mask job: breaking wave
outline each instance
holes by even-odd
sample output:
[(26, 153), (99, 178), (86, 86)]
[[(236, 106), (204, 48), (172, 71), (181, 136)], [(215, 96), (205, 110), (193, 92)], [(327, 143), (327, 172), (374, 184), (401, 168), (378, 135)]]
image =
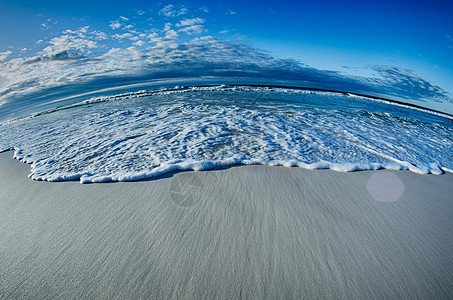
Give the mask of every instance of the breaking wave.
[(31, 179), (52, 181), (75, 180), (82, 182), (129, 181), (154, 177), (176, 170), (204, 170), (236, 164), (257, 164), (348, 171), (375, 169), (405, 169), (422, 174), (439, 174), (453, 171), (453, 130), (451, 118), (351, 94), (271, 87), (235, 86), (213, 86), (152, 90), (91, 99), (71, 105), (34, 114), (26, 118), (6, 122), (0, 126), (0, 151), (15, 149), (15, 158), (31, 164)]

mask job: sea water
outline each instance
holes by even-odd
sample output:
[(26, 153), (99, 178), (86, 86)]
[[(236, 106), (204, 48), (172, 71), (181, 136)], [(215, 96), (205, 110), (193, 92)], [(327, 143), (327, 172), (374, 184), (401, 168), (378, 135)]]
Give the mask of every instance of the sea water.
[(33, 114), (27, 117), (5, 122), (0, 127), (0, 151), (15, 150), (14, 157), (31, 165), (30, 179), (51, 181), (77, 180), (81, 182), (130, 181), (154, 177), (176, 170), (206, 170), (221, 166), (241, 164), (255, 164), (349, 171), (376, 169), (405, 169), (422, 174), (440, 174), (453, 171), (453, 121), (451, 117), (351, 94), (296, 89), (244, 86), (211, 86), (152, 90), (91, 99), (75, 104)]

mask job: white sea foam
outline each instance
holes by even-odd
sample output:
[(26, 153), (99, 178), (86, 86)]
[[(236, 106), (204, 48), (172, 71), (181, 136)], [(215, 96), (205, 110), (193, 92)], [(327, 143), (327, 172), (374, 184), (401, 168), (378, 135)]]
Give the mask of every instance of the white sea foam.
[(52, 181), (77, 180), (81, 182), (130, 181), (153, 177), (177, 170), (204, 170), (236, 164), (258, 164), (333, 170), (344, 172), (373, 169), (405, 169), (422, 174), (440, 174), (453, 169), (453, 132), (451, 120), (404, 107), (392, 106), (360, 97), (353, 97), (337, 93), (271, 88), (217, 86), (213, 87), (193, 87), (146, 91), (93, 99), (62, 108), (41, 112), (27, 118), (4, 124), (0, 127), (0, 150), (15, 149), (15, 158), (32, 164), (30, 179)]

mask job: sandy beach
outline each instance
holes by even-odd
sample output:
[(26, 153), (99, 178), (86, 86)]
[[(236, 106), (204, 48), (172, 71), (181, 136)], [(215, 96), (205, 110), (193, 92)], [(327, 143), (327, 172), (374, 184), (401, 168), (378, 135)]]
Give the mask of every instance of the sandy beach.
[(39, 182), (28, 179), (29, 166), (12, 159), (12, 152), (0, 153), (0, 299), (451, 299), (453, 295), (453, 174), (436, 175), (420, 175), (405, 171), (366, 171), (343, 173), (326, 170), (260, 166), (241, 166), (211, 171), (174, 173), (150, 181), (94, 184), (83, 185), (78, 182)]

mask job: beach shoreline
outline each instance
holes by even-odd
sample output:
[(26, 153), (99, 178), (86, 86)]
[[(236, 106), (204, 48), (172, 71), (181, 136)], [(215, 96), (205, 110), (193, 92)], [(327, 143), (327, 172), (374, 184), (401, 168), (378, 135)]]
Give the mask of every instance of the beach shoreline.
[(330, 170), (315, 170), (270, 166), (240, 166), (196, 172), (192, 171), (172, 173), (150, 180), (131, 182), (114, 182), (82, 185), (78, 181), (62, 182), (42, 182), (29, 179), (30, 166), (12, 159), (12, 152), (0, 153), (0, 298), (44, 299), (48, 298), (101, 299), (150, 298), (166, 299), (309, 298), (337, 299), (376, 298), (447, 299), (453, 297), (453, 261), (451, 254), (453, 243), (453, 201), (451, 201), (453, 174), (421, 175), (406, 171), (377, 170), (343, 173)]

